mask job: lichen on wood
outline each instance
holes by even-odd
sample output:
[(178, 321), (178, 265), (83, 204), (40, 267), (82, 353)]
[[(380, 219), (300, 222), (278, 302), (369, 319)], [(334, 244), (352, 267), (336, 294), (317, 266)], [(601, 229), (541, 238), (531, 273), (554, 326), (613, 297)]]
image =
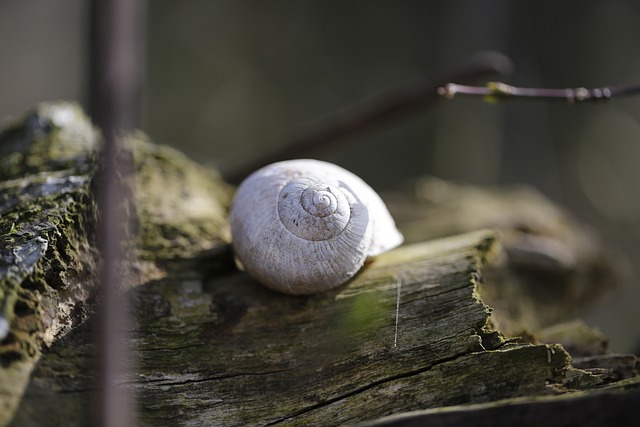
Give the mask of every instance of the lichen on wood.
[[(9, 123), (0, 135), (0, 286), (0, 394), (7, 397), (0, 399), (0, 426), (11, 415), (43, 347), (49, 346), (94, 313), (92, 298), (95, 294), (98, 258), (94, 233), (99, 214), (94, 207), (95, 176), (99, 170), (98, 155), (100, 136), (82, 110), (75, 104), (66, 101), (40, 104), (22, 118)], [(132, 202), (133, 220), (141, 232), (131, 235), (132, 249), (141, 261), (134, 260), (131, 281), (137, 283), (163, 274), (160, 267), (150, 268), (147, 263), (166, 265), (166, 259), (191, 258), (206, 251), (224, 250), (225, 220), (230, 191), (214, 172), (197, 165), (175, 150), (151, 144), (140, 134), (134, 134), (121, 143), (121, 151), (134, 159), (135, 173), (124, 177), (128, 186), (135, 189), (136, 198)], [(155, 253), (144, 263), (144, 254)]]
[(19, 122), (14, 123), (0, 135), (0, 161), (3, 180), (0, 184), (0, 320), (4, 325), (0, 339), (0, 395), (4, 396), (1, 403), (0, 424), (13, 412), (43, 345), (50, 345), (59, 337), (85, 320), (91, 311), (87, 305), (94, 285), (95, 253), (92, 242), (93, 205), (90, 193), (90, 183), (92, 175), (91, 147), (96, 144), (96, 135), (78, 107), (71, 104), (43, 104)]
[(145, 135), (140, 132), (136, 132), (125, 137), (124, 149), (132, 153), (134, 168), (132, 175), (132, 191), (136, 212), (134, 220), (138, 228), (136, 232), (136, 253), (140, 259), (158, 262), (175, 259), (188, 259), (223, 250), (230, 239), (227, 221), (227, 215), (232, 193), (231, 187), (223, 183), (218, 173), (214, 170), (195, 163), (180, 152), (170, 147), (151, 143)]
[(59, 171), (91, 167), (99, 142), (98, 134), (80, 107), (74, 103), (61, 101), (44, 103), (38, 105), (24, 116), (9, 122), (0, 135), (0, 180), (8, 180), (51, 171)]
[[(187, 422), (191, 425), (264, 424), (308, 425), (356, 422), (402, 411), (528, 395), (558, 393), (549, 383), (560, 383), (571, 359), (559, 345), (529, 345), (504, 337), (489, 326), (490, 309), (478, 299), (477, 288), (482, 265), (498, 251), (492, 233), (480, 232), (463, 236), (405, 247), (380, 257), (351, 282), (331, 292), (308, 297), (292, 297), (268, 291), (241, 273), (207, 279), (191, 274), (169, 276), (130, 291), (137, 319), (132, 332), (137, 375), (125, 383), (138, 393), (140, 425)], [(27, 389), (18, 418), (35, 413), (35, 406), (59, 405), (61, 399), (73, 408), (81, 408), (88, 395), (79, 392), (91, 384), (91, 374), (83, 371), (76, 382), (62, 374), (89, 363), (85, 343), (74, 353), (72, 344), (64, 347), (66, 362), (56, 353), (44, 359), (33, 375), (42, 379)], [(50, 365), (62, 363), (72, 365), (51, 376)], [(61, 391), (45, 399), (41, 396), (51, 389)]]

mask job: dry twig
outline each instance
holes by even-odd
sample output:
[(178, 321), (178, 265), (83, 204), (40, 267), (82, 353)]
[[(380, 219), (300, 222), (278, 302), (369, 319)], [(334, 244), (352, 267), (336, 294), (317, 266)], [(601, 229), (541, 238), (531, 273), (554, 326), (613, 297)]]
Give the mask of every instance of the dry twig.
[(510, 98), (525, 98), (559, 100), (564, 100), (571, 104), (579, 102), (594, 101), (604, 101), (616, 97), (640, 94), (640, 84), (632, 85), (622, 85), (588, 89), (584, 87), (559, 89), (545, 88), (526, 88), (513, 86), (500, 82), (489, 82), (484, 86), (470, 86), (453, 83), (449, 83), (438, 88), (438, 94), (451, 99), (458, 95), (477, 96), (481, 96), (491, 103)]

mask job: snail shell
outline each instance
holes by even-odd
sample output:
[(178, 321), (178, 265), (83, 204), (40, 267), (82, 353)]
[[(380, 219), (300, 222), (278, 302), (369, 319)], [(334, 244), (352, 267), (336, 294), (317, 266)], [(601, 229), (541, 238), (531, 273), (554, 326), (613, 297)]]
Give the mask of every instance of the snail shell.
[(253, 173), (238, 188), (231, 207), (230, 220), (233, 247), (237, 258), (248, 273), (269, 288), (289, 294), (310, 294), (330, 289), (344, 283), (360, 270), (366, 259), (391, 249), (402, 243), (403, 239), (384, 203), (375, 191), (356, 175), (336, 165), (316, 160), (292, 160), (272, 164)]

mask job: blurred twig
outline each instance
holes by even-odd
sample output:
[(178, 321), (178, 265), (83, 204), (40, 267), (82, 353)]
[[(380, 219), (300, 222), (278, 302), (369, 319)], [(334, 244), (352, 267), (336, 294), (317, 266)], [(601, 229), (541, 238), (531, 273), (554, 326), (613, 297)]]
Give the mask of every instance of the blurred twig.
[(393, 120), (429, 107), (439, 98), (437, 89), (448, 81), (474, 81), (495, 74), (507, 74), (511, 71), (512, 63), (506, 56), (495, 52), (483, 52), (475, 55), (457, 68), (443, 72), (439, 77), (431, 78), (416, 86), (402, 90), (396, 90), (379, 96), (372, 102), (346, 114), (334, 117), (320, 129), (309, 134), (294, 138), (274, 150), (260, 155), (238, 166), (222, 173), (228, 182), (238, 183), (253, 171), (272, 162), (305, 156), (313, 150), (327, 147), (347, 137), (353, 136)]
[(470, 86), (453, 83), (449, 83), (443, 86), (438, 88), (438, 94), (451, 99), (458, 95), (477, 96), (485, 97), (486, 100), (491, 102), (509, 99), (510, 98), (527, 98), (553, 100), (563, 100), (569, 103), (603, 101), (616, 97), (640, 94), (640, 85), (622, 85), (588, 89), (584, 87), (559, 89), (543, 88), (529, 88), (517, 87), (498, 82), (489, 82), (484, 86)]

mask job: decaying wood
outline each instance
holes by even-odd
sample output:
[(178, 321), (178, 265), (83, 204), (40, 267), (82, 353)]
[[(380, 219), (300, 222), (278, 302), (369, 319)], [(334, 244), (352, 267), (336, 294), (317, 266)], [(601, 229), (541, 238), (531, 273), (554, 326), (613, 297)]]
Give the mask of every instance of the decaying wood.
[[(140, 395), (140, 419), (146, 425), (187, 421), (192, 425), (301, 423), (309, 425), (355, 422), (405, 410), (491, 400), (526, 394), (549, 394), (548, 385), (567, 368), (569, 357), (560, 346), (511, 344), (486, 326), (490, 311), (477, 297), (475, 290), (482, 259), (493, 249), (493, 236), (479, 233), (407, 247), (376, 260), (350, 284), (332, 292), (310, 297), (289, 297), (265, 290), (241, 273), (209, 280), (179, 277), (169, 278), (136, 288), (131, 294), (138, 317), (133, 333), (138, 377), (126, 381)], [(56, 363), (70, 363), (56, 376), (43, 375), (40, 382), (22, 399), (23, 410), (32, 413), (44, 406), (43, 392), (58, 388), (79, 409), (87, 396), (81, 392), (92, 385), (90, 373), (85, 384), (65, 383), (88, 352), (85, 345), (79, 359), (70, 347), (65, 347), (66, 362), (57, 355)], [(399, 291), (400, 301), (396, 329), (396, 302)]]
[(521, 398), (508, 399), (487, 404), (476, 404), (419, 411), (386, 417), (369, 423), (360, 424), (359, 427), (384, 427), (453, 426), (508, 427), (515, 426), (530, 427), (545, 426), (550, 427), (573, 426), (633, 426), (637, 424), (637, 405), (640, 400), (640, 383), (636, 381), (628, 381), (588, 393), (578, 392), (551, 397)]
[(93, 274), (95, 259), (90, 230), (93, 217), (92, 201), (89, 190), (93, 165), (91, 160), (97, 135), (77, 107), (69, 104), (50, 105), (45, 103), (19, 123), (10, 127), (0, 136), (0, 227), (0, 380), (0, 424), (6, 424), (18, 403), (43, 345), (51, 345), (56, 338), (83, 321), (89, 314), (88, 303), (94, 283)]
[[(91, 187), (97, 170), (96, 155), (100, 136), (76, 104), (61, 102), (40, 105), (23, 118), (10, 124), (0, 136), (0, 279), (0, 425), (4, 425), (12, 415), (44, 346), (49, 346), (94, 313), (97, 262), (94, 235), (96, 215)], [(213, 172), (188, 161), (185, 156), (169, 148), (151, 144), (138, 134), (126, 139), (126, 150), (134, 159), (136, 179), (128, 185), (134, 189), (143, 188), (154, 192), (136, 191), (135, 203), (130, 207), (138, 221), (133, 224), (134, 252), (138, 257), (132, 268), (137, 274), (129, 280), (133, 284), (164, 275), (162, 267), (148, 261), (150, 251), (166, 268), (171, 260), (183, 257), (193, 259), (225, 249), (225, 206), (229, 201), (230, 191)], [(148, 178), (159, 170), (164, 171), (151, 185)]]
[(492, 189), (445, 181), (431, 177), (421, 178), (385, 195), (392, 213), (409, 243), (462, 233), (488, 227), (498, 232), (505, 254), (504, 265), (487, 273), (487, 281), (480, 291), (485, 302), (494, 309), (493, 320), (504, 333), (515, 334), (532, 331), (572, 319), (579, 311), (619, 283), (614, 257), (592, 229), (582, 224), (531, 187), (519, 186)]
[[(473, 413), (486, 420), (512, 420), (533, 410), (540, 421), (588, 405), (598, 409), (609, 402), (625, 416), (639, 395), (638, 359), (632, 355), (610, 355), (594, 331), (574, 322), (519, 338), (507, 335), (498, 326), (522, 323), (524, 310), (564, 303), (562, 299), (518, 303), (523, 292), (502, 292), (503, 300), (491, 299), (493, 286), (507, 286), (513, 275), (504, 273), (504, 260), (514, 263), (513, 243), (504, 227), (494, 230), (476, 230), (493, 224), (460, 225), (462, 234), (410, 244), (377, 258), (349, 283), (325, 294), (302, 297), (281, 295), (265, 289), (234, 268), (224, 218), (231, 193), (214, 172), (196, 165), (174, 150), (153, 145), (139, 135), (129, 137), (124, 150), (133, 154), (138, 178), (132, 183), (135, 241), (132, 284), (126, 291), (133, 307), (130, 349), (135, 375), (117, 381), (138, 396), (139, 425), (329, 425), (366, 422), (376, 425), (413, 425), (417, 422), (466, 422)], [(88, 424), (91, 409), (97, 396), (95, 358), (97, 330), (91, 300), (95, 259), (90, 225), (95, 220), (90, 185), (94, 172), (95, 133), (77, 108), (66, 103), (42, 107), (0, 137), (0, 164), (12, 166), (12, 176), (3, 176), (0, 267), (2, 312), (9, 324), (6, 337), (0, 341), (0, 424), (27, 425)], [(34, 161), (20, 143), (49, 147), (61, 142), (75, 146), (75, 153), (50, 164)], [(519, 307), (511, 324), (507, 309), (496, 319), (486, 301), (505, 303), (510, 300)], [(426, 238), (402, 214), (397, 216), (408, 240)], [(574, 250), (575, 241), (555, 233), (553, 240)], [(582, 260), (564, 269), (575, 274), (569, 283), (577, 283)], [(80, 121), (86, 133), (70, 131), (74, 121)], [(40, 214), (30, 229), (26, 211)], [(49, 224), (40, 218), (72, 218)], [(579, 286), (594, 286), (599, 293), (601, 285), (590, 281)], [(500, 209), (506, 212), (514, 208), (505, 202)], [(59, 200), (73, 200), (75, 205), (62, 204)], [(82, 295), (70, 293), (78, 285)], [(424, 412), (397, 416), (417, 409)], [(624, 425), (625, 418), (611, 418)], [(555, 267), (560, 258), (549, 261)]]

